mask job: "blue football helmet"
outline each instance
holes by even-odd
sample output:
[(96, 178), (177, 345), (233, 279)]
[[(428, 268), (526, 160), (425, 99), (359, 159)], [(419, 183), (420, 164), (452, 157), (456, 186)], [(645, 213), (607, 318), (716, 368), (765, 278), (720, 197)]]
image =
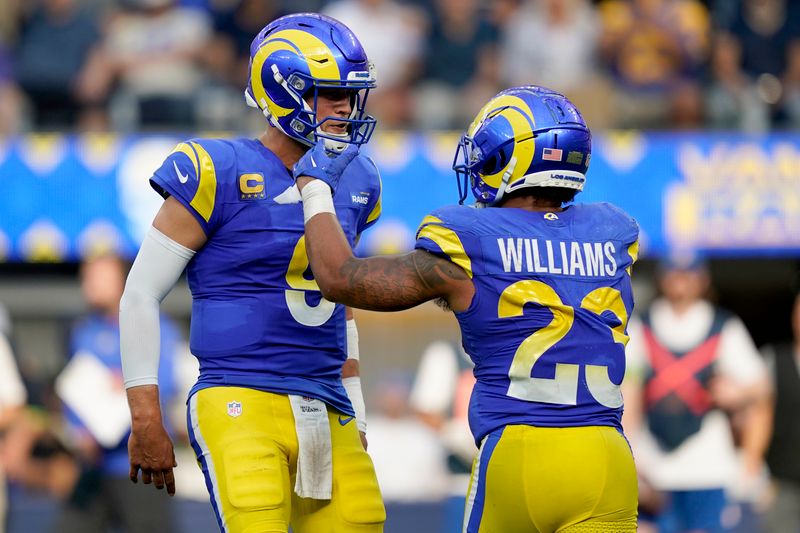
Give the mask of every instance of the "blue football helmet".
[[(369, 90), (376, 86), (374, 70), (363, 48), (352, 31), (339, 21), (323, 15), (311, 13), (302, 13), (280, 17), (263, 28), (253, 40), (250, 49), (249, 81), (244, 95), (249, 106), (259, 108), (273, 126), (278, 128), (285, 134), (309, 146), (315, 144), (319, 138), (329, 139), (335, 144), (363, 144), (369, 140), (376, 123), (374, 118), (366, 114), (365, 107)], [(317, 97), (321, 89), (343, 89), (350, 90), (352, 111), (349, 117), (317, 117)], [(348, 123), (347, 133), (340, 135), (322, 131), (321, 126), (328, 120)]]
[(470, 189), (477, 202), (484, 205), (493, 205), (500, 201), (504, 195), (526, 187), (559, 187), (582, 191), (591, 153), (591, 133), (577, 108), (563, 95), (542, 87), (524, 86), (503, 90), (483, 107), (460, 140), (453, 164), (459, 187), (459, 202), (464, 203)]

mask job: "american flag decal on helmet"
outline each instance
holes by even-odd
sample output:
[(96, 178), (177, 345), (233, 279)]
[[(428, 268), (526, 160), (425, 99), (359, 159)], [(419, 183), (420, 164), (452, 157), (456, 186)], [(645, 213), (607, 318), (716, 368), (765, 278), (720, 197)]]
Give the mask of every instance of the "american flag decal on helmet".
[(563, 153), (561, 149), (543, 148), (542, 157), (543, 160), (552, 161), (562, 161), (563, 157)]

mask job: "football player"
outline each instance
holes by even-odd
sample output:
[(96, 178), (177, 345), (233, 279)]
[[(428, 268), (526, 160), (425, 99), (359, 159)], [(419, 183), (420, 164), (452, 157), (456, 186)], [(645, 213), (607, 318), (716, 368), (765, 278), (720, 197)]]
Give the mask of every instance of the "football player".
[(564, 95), (532, 85), (499, 92), (479, 113), (459, 142), (454, 168), (458, 176), (461, 204), (471, 190), (480, 209), (462, 205), (440, 208), (424, 218), (417, 233), (415, 251), (401, 256), (356, 259), (333, 213), (338, 210), (330, 191), (338, 191), (340, 160), (355, 156), (355, 147), (320, 158), (321, 144), (312, 158), (306, 154), (293, 169), (304, 201), (307, 246), (314, 275), (326, 298), (355, 307), (384, 311), (405, 309), (429, 300), (438, 300), (455, 314), (461, 329), (463, 346), (475, 363), (476, 384), (470, 402), (469, 423), (480, 450), (473, 467), (464, 520), (465, 532), (632, 532), (636, 530), (637, 486), (633, 457), (621, 427), (622, 400), (620, 389), (625, 363), (626, 325), (633, 306), (629, 271), (637, 256), (638, 226), (632, 218), (608, 203), (566, 205), (583, 189), (591, 151), (591, 134), (578, 110)]
[[(129, 447), (131, 480), (136, 483), (140, 470), (143, 482), (175, 493), (173, 446), (162, 426), (157, 383), (159, 330), (157, 320), (159, 304), (186, 268), (193, 300), (189, 348), (200, 361), (200, 376), (188, 400), (189, 435), (205, 478), (219, 526), (223, 532), (287, 532), (290, 524), (295, 532), (381, 532), (385, 514), (374, 471), (358, 433), (365, 430), (363, 400), (357, 375), (357, 332), (344, 307), (325, 300), (308, 270), (300, 196), (288, 169), (317, 141), (334, 151), (367, 142), (376, 124), (363, 107), (376, 79), (361, 44), (347, 26), (317, 13), (284, 16), (267, 25), (252, 41), (247, 103), (262, 110), (270, 125), (258, 139), (198, 139), (180, 143), (149, 181), (165, 200), (139, 250), (121, 302), (121, 338), (124, 375), (133, 424)], [(379, 217), (381, 184), (373, 161), (357, 156), (344, 173), (335, 201), (349, 246)], [(353, 194), (367, 201), (353, 202)]]

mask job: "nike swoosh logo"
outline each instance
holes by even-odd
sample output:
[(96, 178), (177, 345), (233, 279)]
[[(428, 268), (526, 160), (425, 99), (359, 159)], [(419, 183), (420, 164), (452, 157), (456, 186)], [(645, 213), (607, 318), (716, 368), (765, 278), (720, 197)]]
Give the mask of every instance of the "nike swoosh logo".
[(313, 167), (317, 167), (317, 165), (313, 157), (313, 155), (310, 156), (310, 157)]
[(339, 424), (342, 426), (344, 426), (354, 419), (354, 418), (355, 417), (351, 416), (344, 417), (340, 415), (338, 418)]
[(174, 168), (179, 179), (180, 183), (185, 183), (187, 182), (189, 178), (188, 174), (182, 174), (175, 161), (173, 161)]

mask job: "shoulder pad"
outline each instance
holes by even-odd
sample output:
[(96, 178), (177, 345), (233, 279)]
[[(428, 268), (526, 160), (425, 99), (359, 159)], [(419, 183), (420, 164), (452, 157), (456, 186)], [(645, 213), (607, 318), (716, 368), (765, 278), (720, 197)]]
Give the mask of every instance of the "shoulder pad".
[(465, 270), (471, 278), (473, 274), (472, 262), (464, 246), (463, 238), (470, 233), (467, 229), (471, 218), (471, 207), (457, 205), (437, 209), (423, 219), (417, 231), (415, 248), (424, 250), (445, 257)]

